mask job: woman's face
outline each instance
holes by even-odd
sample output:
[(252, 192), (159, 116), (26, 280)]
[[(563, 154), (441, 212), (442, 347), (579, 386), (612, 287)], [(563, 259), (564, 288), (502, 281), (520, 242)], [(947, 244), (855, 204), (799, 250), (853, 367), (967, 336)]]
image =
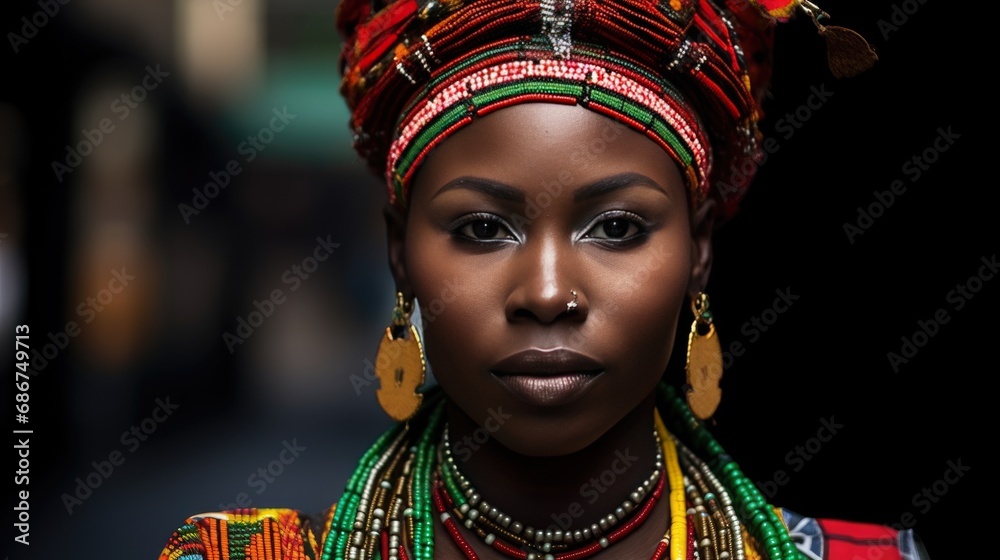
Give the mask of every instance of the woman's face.
[[(456, 406), (506, 447), (531, 456), (570, 454), (591, 444), (651, 394), (668, 364), (681, 310), (708, 277), (710, 220), (691, 219), (682, 176), (666, 152), (646, 136), (580, 106), (531, 103), (501, 109), (470, 124), (440, 144), (422, 166), (413, 183), (409, 215), (390, 226), (390, 258), (399, 289), (418, 298), (425, 321), (425, 350), (437, 381)], [(566, 310), (576, 291), (576, 311)]]

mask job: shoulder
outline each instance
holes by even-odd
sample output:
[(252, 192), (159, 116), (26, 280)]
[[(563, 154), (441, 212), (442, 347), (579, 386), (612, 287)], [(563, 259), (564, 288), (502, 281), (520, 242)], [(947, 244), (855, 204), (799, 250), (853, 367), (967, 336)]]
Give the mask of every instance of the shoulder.
[(336, 506), (332, 506), (320, 516), (311, 516), (292, 509), (256, 509), (252, 508), (203, 513), (187, 518), (182, 525), (173, 532), (159, 556), (159, 560), (205, 560), (221, 558), (244, 558), (248, 560), (276, 560), (284, 558), (312, 559), (317, 557), (317, 543), (322, 542)]
[(797, 547), (809, 560), (851, 560), (857, 558), (878, 558), (882, 560), (930, 560), (921, 542), (912, 529), (900, 529), (878, 524), (832, 519), (805, 517), (789, 510), (778, 508), (779, 513), (787, 526), (790, 534)]

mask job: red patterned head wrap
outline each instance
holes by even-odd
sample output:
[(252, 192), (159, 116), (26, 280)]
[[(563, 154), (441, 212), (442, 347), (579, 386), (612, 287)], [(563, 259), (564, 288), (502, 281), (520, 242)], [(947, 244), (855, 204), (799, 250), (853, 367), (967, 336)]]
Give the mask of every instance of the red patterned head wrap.
[(660, 144), (683, 172), (693, 206), (710, 196), (718, 198), (717, 212), (723, 219), (734, 213), (753, 173), (735, 185), (727, 176), (730, 169), (756, 170), (762, 95), (770, 77), (773, 27), (796, 2), (772, 0), (761, 6), (749, 0), (726, 0), (724, 5), (703, 0), (345, 0), (337, 10), (337, 26), (344, 38), (341, 90), (349, 106), (356, 150), (374, 172), (386, 177), (391, 202), (405, 208), (413, 175), (426, 155), (448, 136), (480, 116), (512, 104), (534, 102), (578, 104), (622, 122)]

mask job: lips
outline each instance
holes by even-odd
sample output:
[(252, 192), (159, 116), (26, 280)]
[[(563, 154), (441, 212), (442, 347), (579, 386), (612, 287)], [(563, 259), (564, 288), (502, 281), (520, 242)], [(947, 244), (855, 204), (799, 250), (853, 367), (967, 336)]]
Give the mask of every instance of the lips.
[(568, 404), (581, 397), (605, 369), (602, 364), (588, 357), (564, 348), (550, 350), (532, 349), (516, 353), (503, 359), (492, 367), (491, 371), (501, 384), (517, 398), (529, 404), (543, 406), (555, 406)]

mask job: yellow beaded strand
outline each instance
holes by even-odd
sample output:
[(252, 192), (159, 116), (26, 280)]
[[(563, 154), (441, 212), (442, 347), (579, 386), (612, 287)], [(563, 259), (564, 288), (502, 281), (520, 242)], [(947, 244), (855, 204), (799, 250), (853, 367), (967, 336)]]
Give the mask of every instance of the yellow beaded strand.
[(748, 531), (744, 525), (741, 529), (745, 544), (745, 552), (746, 560), (763, 560), (763, 559), (759, 551), (754, 538)]
[(670, 486), (670, 508), (671, 520), (669, 530), (665, 538), (669, 538), (670, 560), (687, 560), (687, 517), (683, 477), (676, 446), (672, 437), (667, 431), (658, 411), (655, 411), (655, 426), (662, 443), (664, 455), (664, 463), (667, 470), (668, 481)]

